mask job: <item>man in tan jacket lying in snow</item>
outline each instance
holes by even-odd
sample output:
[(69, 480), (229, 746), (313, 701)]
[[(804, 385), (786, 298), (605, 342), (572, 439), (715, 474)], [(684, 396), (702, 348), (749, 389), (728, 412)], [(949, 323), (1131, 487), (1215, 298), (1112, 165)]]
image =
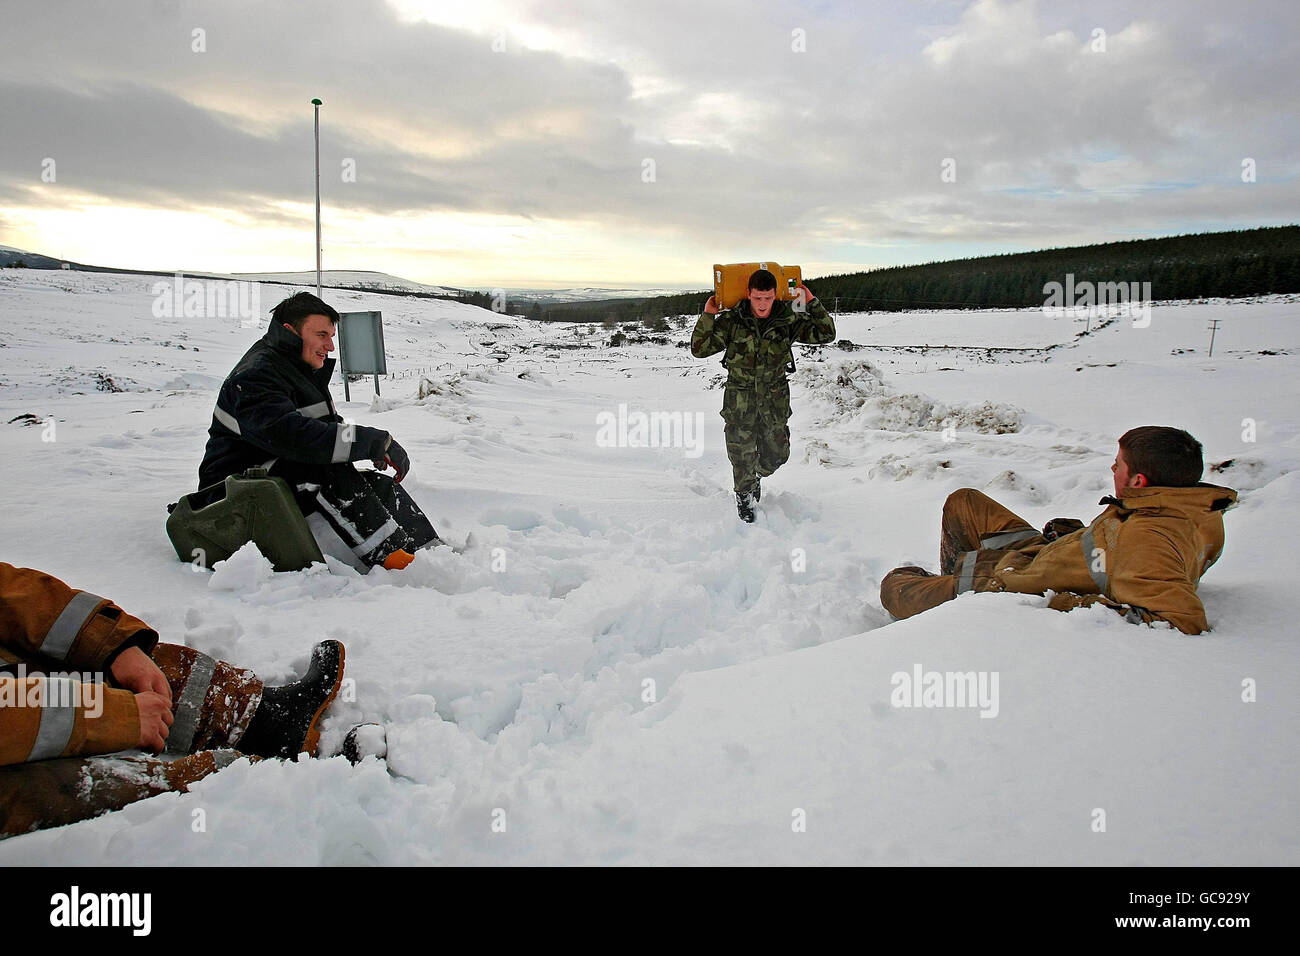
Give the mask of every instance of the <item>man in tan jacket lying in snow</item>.
[(1165, 621), (1189, 635), (1209, 630), (1204, 608), (1196, 592), (1200, 577), (1221, 556), (1224, 540), (1222, 513), (1237, 502), (1235, 490), (1200, 482), (1203, 471), (1202, 446), (1184, 430), (1161, 426), (1143, 426), (1124, 433), (1113, 465), (1115, 496), (1100, 499), (1108, 508), (1087, 526), (1074, 519), (1054, 519), (1042, 531), (975, 489), (959, 489), (946, 500), (942, 517), (939, 576), (914, 566), (893, 569), (881, 582), (880, 603), (897, 618), (907, 618), (969, 591), (1036, 593), (1055, 592), (1049, 606), (1062, 611), (1098, 603), (1115, 609), (1133, 623)]
[[(160, 643), (157, 632), (107, 599), (71, 587), (47, 573), (0, 563), (0, 838), (86, 819), (163, 792), (178, 791), (241, 757), (289, 757), (316, 749), (319, 718), (337, 693), (343, 674), (344, 648), (337, 640), (316, 645), (306, 677), (284, 687), (267, 687), (254, 674), (184, 646)], [(165, 752), (160, 759), (140, 752)]]

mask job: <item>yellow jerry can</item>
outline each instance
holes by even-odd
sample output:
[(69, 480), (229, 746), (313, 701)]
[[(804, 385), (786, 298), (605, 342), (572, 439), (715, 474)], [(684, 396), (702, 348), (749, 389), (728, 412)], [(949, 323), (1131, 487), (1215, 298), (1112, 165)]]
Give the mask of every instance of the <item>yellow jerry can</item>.
[(764, 269), (770, 272), (777, 278), (777, 300), (795, 300), (798, 296), (798, 288), (802, 281), (801, 266), (782, 266), (778, 263), (769, 261), (729, 264), (717, 264), (713, 265), (714, 295), (720, 308), (726, 309), (734, 306), (741, 300), (748, 297), (748, 280), (754, 271)]

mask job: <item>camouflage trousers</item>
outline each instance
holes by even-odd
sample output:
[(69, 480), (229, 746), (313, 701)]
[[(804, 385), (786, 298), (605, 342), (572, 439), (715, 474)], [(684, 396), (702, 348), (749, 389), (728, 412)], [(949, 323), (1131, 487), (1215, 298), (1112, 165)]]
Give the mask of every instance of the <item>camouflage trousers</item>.
[(157, 758), (138, 751), (91, 757), (65, 757), (0, 767), (0, 838), (82, 821), (161, 793), (187, 790), (189, 785), (243, 756), (232, 749), (243, 735), (261, 699), (263, 682), (250, 671), (240, 669), (183, 646), (159, 643), (151, 656), (171, 686), (174, 719), (163, 755)]
[(1046, 542), (1045, 538), (1025, 520), (977, 490), (966, 488), (952, 493), (945, 502), (940, 528), (940, 574), (933, 575), (916, 566), (899, 567), (889, 572), (881, 582), (880, 595), (881, 605), (897, 619), (907, 618), (952, 599), (961, 593), (996, 589), (994, 573), (999, 566), (1026, 566)]
[(721, 415), (724, 421), (725, 444), (733, 472), (733, 487), (737, 494), (752, 493), (760, 478), (769, 476), (788, 460), (790, 455), (790, 433), (788, 422), (791, 415), (789, 386), (785, 376), (769, 383), (739, 384), (728, 381), (725, 387)]

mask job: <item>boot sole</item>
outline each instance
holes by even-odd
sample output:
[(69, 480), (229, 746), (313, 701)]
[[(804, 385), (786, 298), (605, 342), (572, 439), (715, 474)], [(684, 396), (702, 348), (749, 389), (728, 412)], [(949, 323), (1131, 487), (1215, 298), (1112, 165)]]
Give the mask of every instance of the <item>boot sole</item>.
[(334, 684), (329, 694), (317, 710), (312, 719), (302, 748), (298, 753), (305, 753), (314, 756), (319, 743), (320, 735), (319, 722), (323, 713), (330, 705), (337, 695), (343, 678), (346, 654), (344, 646), (341, 642), (337, 642), (339, 650), (339, 661)]

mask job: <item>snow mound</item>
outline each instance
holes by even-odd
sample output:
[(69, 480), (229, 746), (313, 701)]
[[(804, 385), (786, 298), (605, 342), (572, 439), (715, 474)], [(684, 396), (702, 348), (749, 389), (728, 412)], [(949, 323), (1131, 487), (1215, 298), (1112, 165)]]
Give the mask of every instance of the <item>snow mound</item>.
[(271, 580), (274, 573), (272, 562), (265, 557), (254, 543), (250, 541), (244, 545), (227, 560), (215, 562), (213, 574), (208, 583), (211, 589), (244, 593), (256, 590)]
[(986, 484), (983, 490), (993, 496), (998, 492), (1013, 492), (1020, 495), (1023, 499), (1035, 504), (1045, 504), (1050, 497), (1040, 486), (1024, 476), (1012, 470), (1005, 470), (997, 475)]
[(1238, 457), (1207, 465), (1204, 481), (1229, 486), (1240, 492), (1258, 490), (1276, 478), (1289, 473), (1292, 469), (1285, 465), (1272, 463), (1256, 458)]
[(821, 421), (849, 420), (873, 429), (898, 432), (955, 430), (974, 431), (983, 434), (1006, 434), (1020, 431), (1024, 412), (1018, 406), (992, 402), (947, 404), (920, 393), (893, 393), (880, 369), (867, 360), (856, 359), (834, 364), (805, 365), (791, 377), (794, 382), (805, 387), (813, 399), (829, 407), (829, 414)]

